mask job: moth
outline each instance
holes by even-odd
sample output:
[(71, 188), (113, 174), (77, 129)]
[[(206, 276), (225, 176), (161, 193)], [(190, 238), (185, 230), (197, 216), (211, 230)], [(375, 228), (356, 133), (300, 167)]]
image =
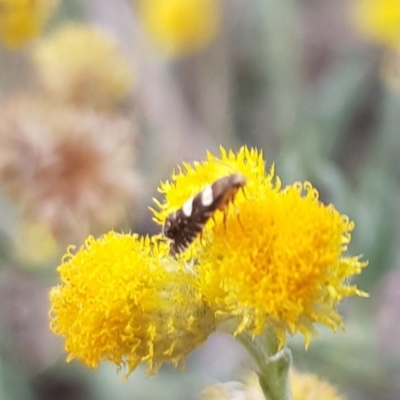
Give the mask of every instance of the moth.
[[(180, 253), (186, 249), (196, 238), (202, 231), (206, 223), (218, 209), (225, 213), (229, 204), (233, 202), (234, 198), (238, 191), (246, 185), (247, 181), (246, 177), (239, 173), (235, 173), (221, 178), (216, 181), (212, 184), (207, 186), (199, 193), (185, 202), (181, 208), (169, 215), (166, 219), (162, 229), (163, 235), (171, 240), (170, 251), (171, 255), (175, 255)], [(224, 221), (227, 215), (224, 214)]]

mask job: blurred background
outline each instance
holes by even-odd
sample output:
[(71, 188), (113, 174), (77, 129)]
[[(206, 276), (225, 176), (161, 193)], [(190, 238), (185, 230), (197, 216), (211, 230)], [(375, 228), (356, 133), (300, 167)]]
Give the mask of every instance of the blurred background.
[(58, 282), (56, 269), (69, 244), (80, 245), (88, 234), (99, 235), (112, 229), (150, 234), (159, 233), (148, 209), (160, 180), (168, 178), (178, 162), (202, 160), (207, 149), (217, 154), (219, 145), (237, 150), (243, 144), (263, 149), (268, 168), (273, 163), (284, 184), (307, 179), (317, 187), (324, 202), (333, 204), (357, 223), (349, 253), (363, 254), (370, 264), (355, 283), (370, 294), (370, 299), (351, 299), (341, 305), (347, 331), (334, 334), (321, 328), (321, 336), (305, 352), (303, 340), (295, 337), (289, 342), (297, 369), (316, 373), (337, 386), (346, 399), (400, 399), (400, 254), (399, 250), (400, 178), (400, 1), (394, 0), (57, 0), (0, 0), (0, 399), (20, 400), (197, 399), (204, 386), (240, 378), (253, 364), (243, 349), (230, 337), (214, 334), (203, 347), (189, 356), (184, 372), (165, 366), (156, 376), (148, 378), (140, 367), (124, 382), (114, 366), (104, 364), (95, 372), (76, 361), (65, 363), (64, 341), (49, 330), (49, 289)]

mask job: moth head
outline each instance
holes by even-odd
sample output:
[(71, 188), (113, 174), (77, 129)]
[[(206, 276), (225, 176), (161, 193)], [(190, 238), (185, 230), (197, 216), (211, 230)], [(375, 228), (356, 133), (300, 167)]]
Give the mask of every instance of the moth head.
[(230, 176), (231, 180), (231, 185), (234, 187), (239, 189), (240, 188), (246, 185), (247, 181), (247, 178), (243, 175), (239, 173), (236, 173)]
[(167, 237), (168, 237), (169, 231), (173, 223), (173, 222), (176, 218), (176, 212), (172, 212), (174, 213), (169, 214), (166, 219), (163, 226), (162, 227), (162, 234)]

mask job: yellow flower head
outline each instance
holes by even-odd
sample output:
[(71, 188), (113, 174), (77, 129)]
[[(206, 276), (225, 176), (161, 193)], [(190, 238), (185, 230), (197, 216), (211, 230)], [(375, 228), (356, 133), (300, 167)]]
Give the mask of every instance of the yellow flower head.
[(0, 0), (0, 40), (9, 48), (15, 48), (22, 44), (28, 40), (39, 35), (45, 23), (58, 3), (56, 0), (38, 0), (34, 1), (26, 0)]
[(383, 44), (399, 48), (400, 44), (400, 0), (354, 0), (353, 14), (355, 24), (362, 33), (366, 36)]
[(159, 47), (163, 53), (170, 56), (174, 56), (198, 50), (207, 45), (216, 34), (219, 14), (219, 7), (218, 0), (140, 0), (139, 7), (139, 12), (145, 28), (150, 36)]
[(35, 267), (44, 265), (50, 260), (54, 258), (58, 252), (59, 248), (55, 239), (51, 233), (49, 226), (42, 222), (34, 222), (24, 219), (18, 227), (15, 238), (15, 250), (17, 259), (25, 265)]
[(66, 349), (70, 354), (68, 361), (76, 357), (92, 368), (96, 368), (101, 361), (110, 361), (120, 366), (125, 366), (130, 374), (140, 362), (147, 363), (149, 373), (155, 373), (162, 363), (167, 362), (177, 364), (191, 351), (203, 342), (214, 329), (213, 315), (203, 303), (192, 274), (184, 270), (182, 264), (168, 256), (168, 245), (155, 238), (140, 238), (136, 235), (120, 234), (110, 232), (100, 239), (88, 238), (84, 246), (74, 255), (68, 252), (58, 270), (61, 277), (61, 284), (53, 288), (50, 295), (52, 306), (51, 311), (53, 332), (66, 337)]
[(221, 149), (220, 160), (208, 153), (207, 160), (192, 167), (187, 165), (172, 176), (172, 181), (162, 183), (159, 190), (165, 195), (165, 203), (158, 203), (160, 210), (154, 212), (155, 220), (162, 225), (168, 215), (181, 207), (186, 200), (223, 176), (238, 172), (247, 178), (247, 186), (236, 194), (233, 205), (229, 205), (225, 211), (215, 211), (213, 218), (208, 221), (201, 234), (184, 253), (184, 257), (195, 257), (198, 263), (197, 272), (202, 293), (221, 320), (236, 317), (238, 322), (235, 333), (246, 331), (259, 335), (269, 323), (275, 327), (281, 343), (284, 343), (286, 331), (292, 334), (299, 332), (305, 336), (307, 345), (314, 332), (313, 324), (318, 321), (334, 329), (342, 326), (341, 318), (335, 309), (342, 297), (365, 294), (349, 283), (349, 277), (359, 273), (366, 264), (359, 261), (358, 257), (344, 256), (354, 224), (331, 205), (325, 205), (319, 201), (317, 190), (308, 182), (295, 184), (282, 188), (279, 178), (274, 178), (273, 168), (266, 174), (261, 152), (244, 147), (236, 154)]
[(312, 400), (316, 399), (323, 400), (345, 400), (345, 397), (339, 394), (337, 388), (333, 386), (329, 383), (320, 379), (319, 377), (310, 373), (300, 373), (294, 369), (290, 369), (290, 382), (293, 394), (293, 400)]
[[(226, 383), (222, 383), (207, 387), (202, 391), (202, 400), (231, 400), (235, 399), (254, 400), (264, 400), (265, 397), (260, 386), (257, 374), (251, 372), (247, 377), (244, 383), (234, 381)], [(336, 388), (328, 383), (319, 379), (317, 376), (307, 373), (300, 373), (293, 369), (290, 372), (290, 383), (293, 395), (293, 400), (344, 400), (343, 396), (339, 395)]]
[(90, 25), (72, 23), (64, 26), (50, 37), (42, 40), (38, 43), (34, 51), (34, 58), (42, 84), (49, 94), (58, 100), (72, 102), (79, 105), (83, 104), (102, 109), (111, 107), (128, 95), (132, 85), (132, 69), (127, 60), (118, 48), (117, 43), (106, 33)]

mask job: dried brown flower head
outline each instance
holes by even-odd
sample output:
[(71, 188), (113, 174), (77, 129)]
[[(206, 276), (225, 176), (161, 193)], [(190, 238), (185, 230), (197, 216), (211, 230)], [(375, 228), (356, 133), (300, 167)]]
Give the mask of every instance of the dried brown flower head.
[(0, 105), (0, 182), (6, 187), (13, 198), (22, 205), (26, 214), (30, 219), (48, 223), (54, 235), (61, 241), (74, 241), (79, 240), (93, 230), (114, 227), (126, 213), (138, 190), (138, 177), (133, 167), (136, 134), (130, 121), (121, 117), (101, 115), (93, 111), (64, 106), (58, 106), (44, 100), (29, 98), (16, 98), (7, 101)]

